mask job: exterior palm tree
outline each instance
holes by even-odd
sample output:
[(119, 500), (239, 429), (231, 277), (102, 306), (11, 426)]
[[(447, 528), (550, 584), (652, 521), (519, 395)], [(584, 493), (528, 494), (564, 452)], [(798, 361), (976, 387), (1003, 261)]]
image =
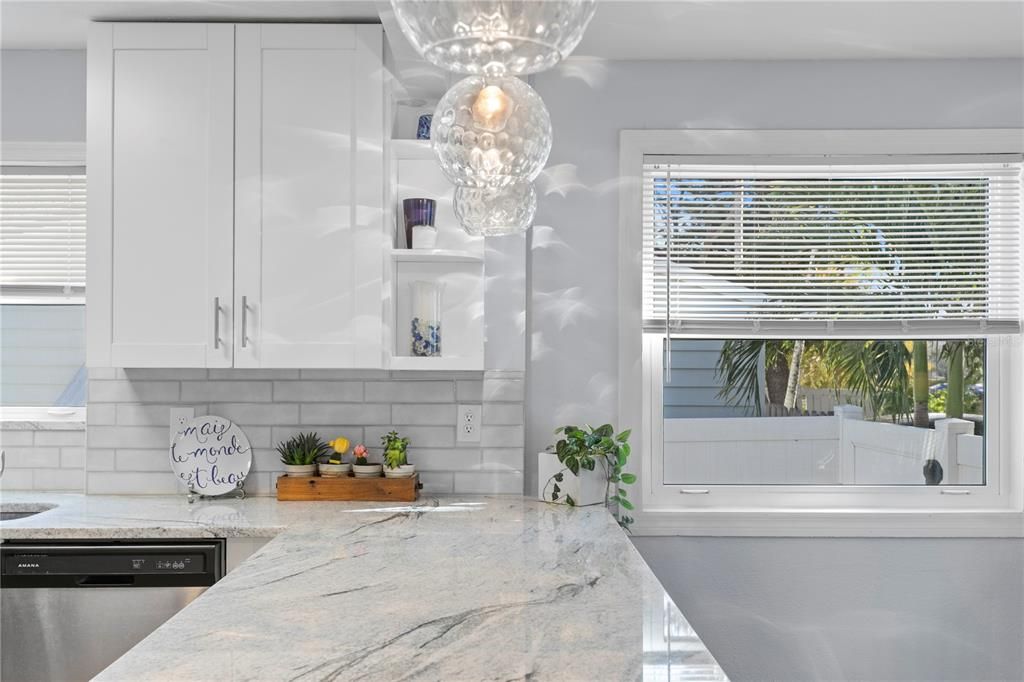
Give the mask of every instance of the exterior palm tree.
[[(921, 428), (929, 428), (930, 418), (928, 405), (929, 391), (929, 379), (927, 349), (927, 342), (923, 340), (914, 340), (913, 345), (913, 358), (912, 362), (914, 409), (914, 426)], [(962, 402), (962, 377), (960, 394)]]

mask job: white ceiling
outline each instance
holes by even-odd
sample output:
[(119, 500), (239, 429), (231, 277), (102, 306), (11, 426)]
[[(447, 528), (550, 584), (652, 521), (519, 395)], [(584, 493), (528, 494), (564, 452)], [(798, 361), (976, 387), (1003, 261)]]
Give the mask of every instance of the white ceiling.
[[(575, 55), (612, 59), (729, 59), (1024, 58), (1024, 0), (599, 0), (597, 13)], [(89, 20), (319, 20), (376, 21), (388, 3), (369, 0), (0, 0), (0, 46), (7, 48), (81, 48), (85, 46), (86, 27)]]

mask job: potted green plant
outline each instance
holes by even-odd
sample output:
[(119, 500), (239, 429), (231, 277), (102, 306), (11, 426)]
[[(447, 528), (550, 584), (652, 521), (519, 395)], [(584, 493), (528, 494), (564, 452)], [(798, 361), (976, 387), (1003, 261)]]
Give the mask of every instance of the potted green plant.
[(348, 450), (350, 442), (342, 436), (339, 436), (327, 443), (333, 451), (326, 462), (322, 461), (318, 462), (318, 471), (320, 476), (325, 478), (344, 477), (350, 473), (351, 469), (351, 464), (343, 461), (343, 457)]
[(353, 465), (353, 473), (356, 478), (376, 478), (381, 477), (382, 465), (378, 463), (370, 463), (368, 460), (368, 452), (365, 445), (359, 444), (354, 448), (353, 453), (355, 457), (355, 462)]
[(415, 466), (407, 463), (407, 450), (410, 439), (401, 437), (397, 431), (392, 431), (381, 437), (383, 449), (384, 465), (384, 476), (391, 478), (409, 478), (415, 473)]
[(288, 476), (313, 476), (316, 470), (316, 461), (328, 452), (331, 448), (314, 432), (306, 434), (302, 433), (278, 444), (277, 451), (281, 456), (281, 461), (284, 465)]
[[(631, 431), (627, 430), (615, 435), (615, 430), (609, 423), (596, 428), (586, 425), (582, 428), (573, 425), (561, 427), (554, 432), (563, 436), (540, 458), (542, 487), (541, 498), (546, 501), (574, 506), (603, 503), (610, 509), (621, 526), (627, 529), (634, 520), (624, 512), (635, 509), (621, 485), (635, 483), (636, 475), (623, 472), (631, 451), (628, 441)], [(554, 453), (557, 464), (551, 461), (550, 453)]]

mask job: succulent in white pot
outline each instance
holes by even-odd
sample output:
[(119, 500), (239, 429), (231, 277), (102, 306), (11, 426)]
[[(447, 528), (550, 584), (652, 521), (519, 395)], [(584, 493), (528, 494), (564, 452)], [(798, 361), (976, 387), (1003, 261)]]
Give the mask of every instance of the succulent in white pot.
[(376, 478), (381, 477), (382, 465), (378, 463), (369, 463), (367, 448), (363, 444), (359, 444), (354, 448), (353, 453), (355, 457), (355, 462), (352, 467), (355, 478)]
[(281, 457), (287, 475), (292, 477), (313, 476), (316, 472), (316, 463), (318, 458), (326, 454), (330, 448), (315, 432), (300, 434), (278, 444), (277, 450)]
[(384, 476), (390, 478), (410, 478), (415, 472), (415, 466), (407, 462), (407, 450), (410, 439), (401, 437), (397, 431), (391, 431), (382, 437), (384, 465)]
[(333, 451), (327, 462), (321, 461), (318, 464), (319, 475), (326, 478), (347, 477), (351, 470), (351, 466), (348, 462), (343, 462), (342, 458), (349, 448), (349, 441), (345, 438), (340, 436), (327, 443)]

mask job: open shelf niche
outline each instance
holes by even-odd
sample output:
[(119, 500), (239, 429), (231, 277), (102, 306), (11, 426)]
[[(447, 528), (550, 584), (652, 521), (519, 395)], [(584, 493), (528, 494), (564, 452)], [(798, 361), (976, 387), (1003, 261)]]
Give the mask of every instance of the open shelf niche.
[[(393, 228), (390, 256), (386, 265), (391, 294), (386, 316), (391, 369), (482, 370), (484, 354), (484, 239), (467, 235), (455, 219), (452, 203), (453, 188), (439, 168), (428, 140), (392, 139), (390, 143), (390, 184), (388, 201), (392, 211), (389, 223)], [(441, 285), (441, 357), (416, 357), (411, 350), (412, 282), (427, 281)], [(406, 249), (402, 203), (405, 198), (433, 198), (437, 202), (435, 222), (438, 231), (436, 249)]]

